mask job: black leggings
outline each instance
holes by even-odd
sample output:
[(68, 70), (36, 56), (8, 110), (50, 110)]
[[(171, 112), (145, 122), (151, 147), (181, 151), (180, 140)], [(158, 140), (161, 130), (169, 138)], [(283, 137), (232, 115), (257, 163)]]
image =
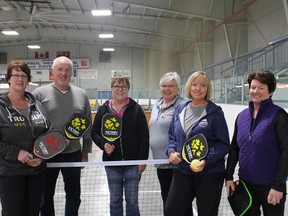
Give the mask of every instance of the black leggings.
[[(161, 189), (161, 194), (163, 202), (163, 207), (165, 210), (165, 205), (168, 195), (169, 191), (173, 176), (174, 170), (175, 169), (161, 169), (157, 168), (157, 174)], [(192, 201), (191, 204), (188, 206), (187, 211), (185, 216), (193, 216)]]
[(281, 203), (274, 206), (274, 205), (268, 203), (267, 199), (269, 192), (271, 188), (270, 186), (257, 185), (248, 183), (244, 180), (241, 181), (244, 181), (249, 190), (251, 195), (252, 195), (252, 208), (248, 210), (245, 214), (245, 216), (259, 216), (261, 215), (260, 208), (262, 206), (264, 216), (284, 216), (284, 212), (286, 197), (286, 192), (284, 192), (283, 197), (280, 202)]
[(2, 216), (38, 216), (40, 208), (41, 200), (44, 187), (44, 172), (40, 173), (42, 174), (27, 176), (23, 175), (23, 176), (17, 175), (19, 176), (0, 176), (0, 196), (2, 208)]
[(209, 174), (202, 174), (186, 175), (181, 173), (176, 170), (173, 177), (168, 197), (166, 203), (164, 214), (166, 216), (185, 216), (187, 208), (192, 202), (196, 197), (196, 201), (198, 213), (199, 216), (218, 216), (218, 209), (220, 202), (222, 193), (222, 189), (224, 180), (224, 172), (221, 172)]

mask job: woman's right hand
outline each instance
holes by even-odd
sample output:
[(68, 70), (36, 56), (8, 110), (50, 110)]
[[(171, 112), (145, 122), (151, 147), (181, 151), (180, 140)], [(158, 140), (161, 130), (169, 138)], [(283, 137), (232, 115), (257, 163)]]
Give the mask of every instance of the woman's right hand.
[(182, 161), (180, 157), (180, 153), (176, 152), (171, 152), (169, 155), (169, 162), (173, 164), (178, 164)]
[(25, 163), (30, 163), (28, 162), (34, 158), (33, 155), (25, 150), (20, 150), (17, 158), (20, 162)]
[(43, 160), (40, 158), (36, 158), (32, 159), (28, 162), (26, 163), (30, 166), (35, 167), (39, 166), (42, 162)]
[(69, 145), (71, 140), (66, 138), (65, 137), (66, 145)]
[(104, 148), (105, 152), (109, 155), (112, 154), (113, 150), (114, 152), (115, 146), (114, 145), (109, 143), (105, 143)]
[(235, 189), (234, 181), (232, 180), (227, 180), (225, 183), (227, 195), (227, 197), (229, 197), (231, 193), (230, 190), (234, 191)]

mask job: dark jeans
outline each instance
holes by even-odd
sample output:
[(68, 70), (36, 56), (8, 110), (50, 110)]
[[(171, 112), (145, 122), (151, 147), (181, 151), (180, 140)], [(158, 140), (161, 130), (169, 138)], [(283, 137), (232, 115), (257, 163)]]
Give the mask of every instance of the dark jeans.
[[(174, 169), (161, 169), (157, 168), (157, 174), (161, 189), (161, 194), (163, 202), (163, 210), (165, 209), (165, 205), (168, 195), (169, 191), (173, 176)], [(190, 206), (189, 204), (187, 211), (186, 216), (192, 216), (193, 214), (192, 203), (192, 201)]]
[[(80, 205), (81, 201), (80, 197), (81, 191), (80, 185), (81, 169), (80, 167), (67, 167), (63, 168), (47, 168), (45, 182), (45, 186), (44, 191), (41, 208), (41, 216), (55, 216), (54, 201), (54, 197), (56, 184), (59, 173), (61, 171), (63, 178), (64, 184), (64, 188), (66, 195), (65, 212), (65, 216), (78, 216), (78, 212)], [(55, 162), (81, 162), (82, 158), (81, 151), (76, 151), (78, 152), (57, 155), (47, 161), (48, 163)]]
[(248, 188), (252, 197), (252, 204), (253, 208), (249, 209), (245, 214), (245, 216), (260, 216), (261, 214), (260, 210), (260, 206), (262, 206), (264, 216), (284, 216), (284, 212), (286, 197), (286, 192), (284, 192), (283, 197), (280, 202), (281, 203), (276, 205), (268, 204), (267, 198), (271, 187), (269, 186), (257, 185), (251, 184), (243, 180)]
[(2, 208), (2, 216), (38, 216), (39, 214), (41, 199), (44, 187), (44, 172), (40, 173), (42, 174), (27, 176), (0, 176), (0, 196)]
[(186, 175), (179, 172), (175, 170), (170, 188), (168, 197), (166, 203), (165, 211), (164, 216), (185, 216), (187, 208), (196, 197), (196, 201), (198, 213), (199, 216), (218, 216), (218, 209), (220, 202), (222, 193), (222, 189), (224, 180), (224, 172), (206, 174)]

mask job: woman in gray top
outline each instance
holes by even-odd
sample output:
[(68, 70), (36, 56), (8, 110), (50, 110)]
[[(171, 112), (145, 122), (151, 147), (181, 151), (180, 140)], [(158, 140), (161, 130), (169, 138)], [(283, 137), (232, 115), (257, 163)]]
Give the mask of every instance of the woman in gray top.
[[(179, 95), (180, 78), (177, 72), (168, 72), (162, 76), (159, 83), (162, 96), (155, 104), (153, 108), (151, 113), (151, 117), (149, 122), (150, 140), (150, 144), (154, 159), (168, 159), (165, 153), (167, 147), (168, 141), (168, 132), (171, 120), (175, 110), (178, 104), (185, 102), (186, 100)], [(157, 170), (157, 174), (161, 189), (161, 194), (163, 202), (163, 206), (164, 208), (168, 194), (173, 174), (173, 170), (174, 166), (170, 164), (165, 164), (161, 165), (156, 165)], [(187, 215), (192, 215), (192, 208), (190, 207)]]

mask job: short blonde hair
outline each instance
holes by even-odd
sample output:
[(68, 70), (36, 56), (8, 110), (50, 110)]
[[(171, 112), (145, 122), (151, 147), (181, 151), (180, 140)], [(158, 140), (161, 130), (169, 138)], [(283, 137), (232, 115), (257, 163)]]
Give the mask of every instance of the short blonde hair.
[(185, 95), (190, 99), (191, 99), (190, 90), (192, 84), (195, 80), (200, 79), (208, 86), (207, 93), (205, 98), (206, 100), (210, 100), (212, 92), (212, 88), (210, 80), (206, 72), (202, 71), (198, 71), (193, 73), (192, 74), (188, 79), (185, 85)]

